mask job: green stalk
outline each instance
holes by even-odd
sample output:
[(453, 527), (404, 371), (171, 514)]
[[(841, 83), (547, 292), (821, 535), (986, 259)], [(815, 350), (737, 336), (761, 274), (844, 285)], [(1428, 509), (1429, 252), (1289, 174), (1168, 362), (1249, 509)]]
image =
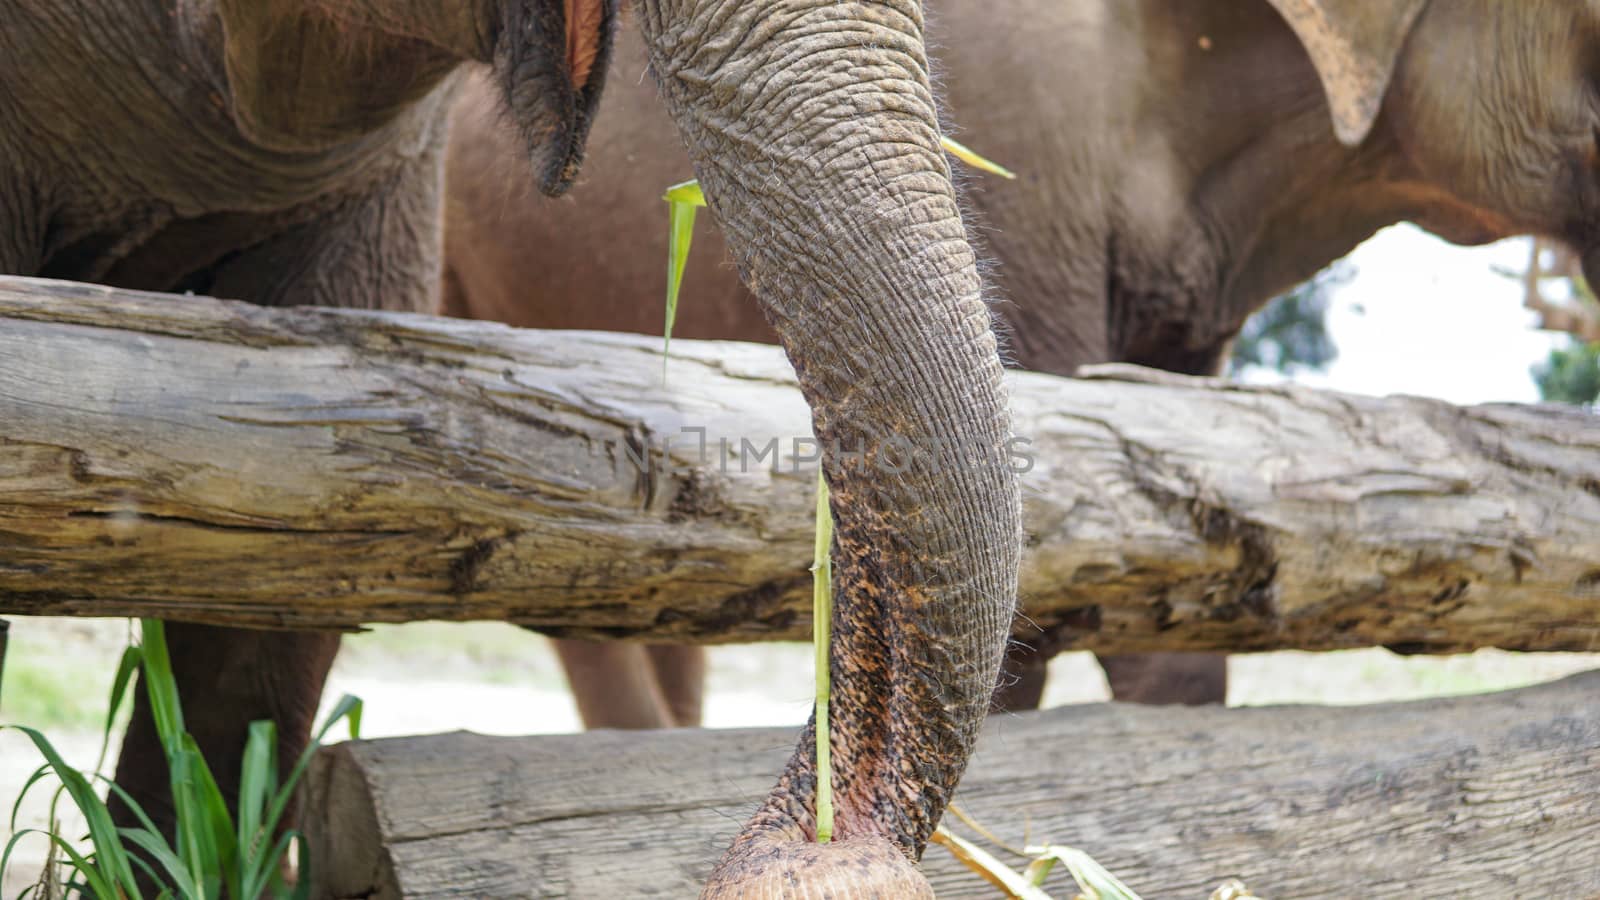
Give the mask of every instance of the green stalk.
[(831, 567), (832, 518), (826, 480), (819, 466), (816, 494), (816, 513), (814, 563), (812, 567), (814, 592), (813, 617), (815, 668), (816, 799), (817, 843), (828, 843), (834, 830), (831, 779), (829, 703), (831, 694), (830, 655), (832, 598)]

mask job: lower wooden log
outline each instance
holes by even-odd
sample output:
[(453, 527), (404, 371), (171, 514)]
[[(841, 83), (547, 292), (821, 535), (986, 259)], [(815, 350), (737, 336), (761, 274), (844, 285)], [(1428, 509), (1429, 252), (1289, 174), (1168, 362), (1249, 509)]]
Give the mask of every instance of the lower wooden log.
[[(1600, 897), (1600, 683), (1600, 672), (1501, 694), (1362, 707), (1162, 708), (1107, 704), (992, 718), (956, 802), (1008, 844), (1049, 841), (1085, 849), (1147, 898), (1202, 898), (1229, 876), (1241, 878), (1258, 896), (1276, 898)], [(466, 733), (349, 743), (322, 750), (309, 777), (306, 810), (319, 898), (548, 897), (689, 897), (760, 797), (794, 741), (791, 731), (768, 729), (497, 738)], [(932, 846), (923, 862), (941, 898), (992, 898), (996, 891)], [(1047, 885), (1056, 897), (1072, 897), (1063, 874)]]

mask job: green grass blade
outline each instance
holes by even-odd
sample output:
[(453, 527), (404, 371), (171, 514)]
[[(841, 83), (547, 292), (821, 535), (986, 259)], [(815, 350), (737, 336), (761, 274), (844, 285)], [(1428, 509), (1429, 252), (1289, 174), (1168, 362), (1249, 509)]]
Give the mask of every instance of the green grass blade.
[(148, 857), (160, 865), (162, 871), (155, 871), (150, 864), (135, 855), (134, 862), (147, 873), (160, 889), (171, 889), (181, 897), (197, 900), (206, 900), (200, 892), (200, 880), (179, 857), (156, 830), (144, 828), (125, 828), (118, 831), (124, 841), (143, 850)]
[[(251, 723), (241, 767), (238, 806), (237, 846), (240, 855), (241, 869), (250, 869), (262, 844), (270, 837), (261, 830), (262, 816), (266, 813), (276, 791), (276, 727), (269, 719)], [(254, 896), (241, 891), (238, 896)]]
[(130, 868), (125, 886), (120, 891), (118, 886), (123, 884), (121, 876), (103, 870), (100, 865), (76, 851), (66, 840), (52, 833), (47, 833), (48, 837), (67, 857), (73, 870), (84, 879), (86, 885), (96, 898), (114, 898), (125, 897), (131, 900), (139, 900), (141, 896), (133, 879)]
[(35, 770), (27, 780), (13, 805), (9, 820), (9, 828), (14, 831), (20, 811), (20, 807), (32, 787), (50, 773), (51, 767), (47, 762)]
[(152, 832), (160, 833), (140, 804), (135, 800), (122, 788), (114, 782), (102, 776), (97, 776), (97, 780), (104, 782), (107, 786), (108, 792), (118, 797), (128, 807), (142, 827)]
[[(159, 887), (159, 892), (156, 896), (156, 900), (175, 900), (178, 896), (170, 885), (166, 885), (162, 880), (160, 874), (152, 866), (136, 855), (132, 855), (132, 859), (136, 867), (146, 875), (152, 883)], [(80, 888), (79, 893), (84, 893)]]
[[(286, 855), (292, 843), (300, 843), (300, 857), (302, 866), (294, 893), (298, 896), (302, 883), (308, 893), (310, 884), (307, 856), (302, 835), (297, 830), (290, 830), (281, 835), (261, 858), (259, 864), (252, 867), (238, 897), (262, 897), (281, 875), (280, 862)], [(282, 891), (273, 891), (271, 896), (281, 896)]]
[(128, 891), (129, 896), (137, 896), (131, 865), (119, 840), (107, 808), (82, 773), (68, 765), (46, 738), (39, 731), (23, 726), (0, 726), (16, 730), (26, 735), (49, 764), (87, 823), (97, 863), (103, 868), (112, 882)]
[(153, 720), (169, 762), (181, 752), (182, 736), (185, 732), (180, 700), (176, 687), (161, 620), (141, 619), (143, 661), (143, 676), (151, 706)]
[(175, 849), (186, 865), (196, 872), (204, 871), (208, 859), (214, 856), (205, 845), (207, 832), (202, 822), (204, 811), (195, 782), (194, 765), (187, 752), (181, 750), (169, 758), (175, 818)]
[(176, 822), (175, 842), (178, 856), (193, 873), (221, 872), (220, 866), (229, 856), (233, 826), (220, 792), (193, 739), (185, 730), (181, 701), (176, 685), (162, 622), (143, 618), (140, 622), (143, 657), (143, 677), (150, 702), (152, 717), (167, 758)]
[(364, 703), (359, 697), (347, 694), (341, 697), (315, 735), (314, 740), (319, 746), (327, 734), (341, 719), (347, 722), (349, 739), (359, 741)]
[(831, 783), (831, 735), (830, 720), (831, 678), (830, 661), (832, 594), (831, 544), (833, 523), (826, 478), (819, 466), (816, 493), (814, 561), (812, 568), (813, 578), (813, 613), (815, 677), (816, 791), (816, 838), (818, 843), (829, 843), (834, 823)]
[(347, 720), (350, 724), (352, 738), (358, 735), (363, 703), (359, 698), (344, 694), (298, 758), (294, 767), (275, 797), (268, 817), (260, 825), (269, 832), (276, 830), (299, 781), (325, 736), (339, 720)]
[(208, 876), (220, 876), (237, 872), (239, 856), (233, 820), (224, 797), (193, 737), (186, 733), (183, 737), (184, 757), (191, 772), (193, 819), (187, 823), (180, 821), (180, 828), (192, 829), (195, 835), (195, 844), (200, 851), (198, 872)]
[(49, 839), (49, 833), (38, 829), (26, 829), (18, 830), (12, 826), (12, 835), (0, 853), (0, 881), (3, 881), (4, 875), (8, 868), (10, 859), (15, 847), (24, 837), (35, 834), (42, 835)]
[(108, 708), (102, 731), (102, 740), (94, 769), (97, 773), (103, 770), (108, 753), (110, 740), (115, 721), (124, 701), (129, 693), (128, 689), (134, 673), (138, 671), (142, 663), (142, 651), (140, 647), (131, 645), (125, 648), (119, 663), (112, 686)]

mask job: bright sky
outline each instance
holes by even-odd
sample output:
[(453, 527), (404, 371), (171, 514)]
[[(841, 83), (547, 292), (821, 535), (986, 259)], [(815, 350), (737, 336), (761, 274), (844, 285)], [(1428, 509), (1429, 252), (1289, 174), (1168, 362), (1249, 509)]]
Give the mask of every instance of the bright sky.
[[(1527, 370), (1563, 342), (1557, 334), (1532, 329), (1536, 316), (1521, 305), (1521, 284), (1492, 271), (1492, 265), (1522, 271), (1529, 258), (1528, 238), (1518, 238), (1478, 248), (1454, 247), (1408, 224), (1384, 230), (1356, 249), (1349, 259), (1355, 268), (1354, 278), (1332, 289), (1328, 326), (1340, 355), (1325, 373), (1303, 373), (1292, 379), (1301, 384), (1374, 395), (1401, 393), (1434, 397), (1460, 404), (1500, 401), (1537, 402), (1539, 394)], [(1250, 382), (1283, 381), (1274, 373), (1253, 373)]]

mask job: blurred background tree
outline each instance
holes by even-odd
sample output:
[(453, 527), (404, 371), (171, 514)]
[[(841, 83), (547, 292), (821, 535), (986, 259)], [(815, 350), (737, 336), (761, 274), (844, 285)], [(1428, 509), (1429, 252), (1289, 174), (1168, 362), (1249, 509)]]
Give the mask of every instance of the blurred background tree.
[(1234, 343), (1228, 369), (1229, 377), (1236, 377), (1246, 368), (1257, 367), (1288, 375), (1303, 371), (1322, 371), (1338, 357), (1338, 350), (1328, 331), (1326, 319), (1333, 288), (1348, 281), (1354, 273), (1353, 266), (1341, 260), (1328, 267), (1308, 281), (1273, 300), (1246, 321)]
[(1592, 405), (1600, 400), (1600, 342), (1582, 342), (1568, 337), (1568, 346), (1552, 350), (1548, 359), (1532, 368), (1532, 374), (1544, 401), (1584, 405)]
[[(1524, 291), (1523, 305), (1537, 315), (1536, 329), (1565, 333), (1564, 345), (1551, 350), (1547, 358), (1529, 370), (1543, 401), (1589, 406), (1600, 403), (1600, 302), (1584, 280), (1578, 256), (1563, 246), (1541, 239), (1530, 239), (1530, 259), (1523, 270), (1497, 269), (1502, 274), (1522, 282)], [(1351, 279), (1355, 269), (1341, 260), (1305, 283), (1275, 299), (1247, 321), (1234, 344), (1227, 373), (1234, 378), (1252, 366), (1290, 376), (1297, 372), (1325, 370), (1339, 355), (1326, 323), (1333, 289)]]
[(1579, 258), (1569, 249), (1541, 239), (1533, 239), (1526, 270), (1502, 273), (1522, 280), (1524, 287), (1524, 305), (1539, 316), (1538, 328), (1566, 333), (1565, 345), (1552, 350), (1546, 360), (1533, 366), (1530, 371), (1544, 401), (1593, 406), (1600, 400), (1600, 304), (1582, 275)]

